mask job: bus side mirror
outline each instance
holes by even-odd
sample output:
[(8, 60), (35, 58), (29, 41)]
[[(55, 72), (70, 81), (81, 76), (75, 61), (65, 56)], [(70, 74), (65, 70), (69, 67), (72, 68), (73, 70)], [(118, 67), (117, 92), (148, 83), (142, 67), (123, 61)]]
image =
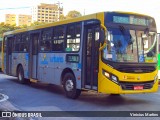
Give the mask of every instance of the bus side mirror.
[(103, 29), (101, 29), (100, 32), (100, 43), (103, 44), (104, 44), (105, 38), (105, 33)]

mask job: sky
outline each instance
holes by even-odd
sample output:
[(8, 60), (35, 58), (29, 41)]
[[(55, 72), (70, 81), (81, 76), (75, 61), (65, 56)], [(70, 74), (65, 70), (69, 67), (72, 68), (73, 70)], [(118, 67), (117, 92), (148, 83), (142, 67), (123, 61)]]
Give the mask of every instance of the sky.
[[(42, 3), (51, 3), (53, 4), (58, 2), (62, 3), (61, 6), (63, 6), (64, 10), (64, 15), (65, 15), (71, 10), (76, 10), (80, 12), (81, 12), (82, 15), (87, 14), (85, 15), (97, 12), (108, 11), (124, 11), (135, 12), (144, 14), (149, 15), (155, 18), (158, 30), (159, 33), (160, 31), (160, 5), (159, 0), (3, 0), (0, 5), (0, 13), (1, 17), (0, 18), (0, 22), (4, 21), (4, 14), (31, 14), (31, 10), (30, 7)], [(11, 8), (16, 8), (14, 9), (9, 9)], [(24, 8), (27, 7), (29, 8)]]

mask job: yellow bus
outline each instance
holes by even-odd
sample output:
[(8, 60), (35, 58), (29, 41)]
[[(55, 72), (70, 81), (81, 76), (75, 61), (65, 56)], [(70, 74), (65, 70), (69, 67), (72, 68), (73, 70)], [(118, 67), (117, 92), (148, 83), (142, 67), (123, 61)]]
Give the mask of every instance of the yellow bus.
[(158, 90), (157, 63), (157, 41), (156, 34), (157, 32), (154, 18), (146, 15), (128, 12), (102, 12), (80, 17), (33, 27), (13, 31), (4, 33), (3, 42), (3, 72), (9, 75), (18, 77), (18, 81), (21, 83), (37, 82), (37, 81), (59, 85), (63, 86), (66, 96), (73, 99), (77, 98), (80, 94), (82, 90), (93, 90), (99, 93), (112, 94), (125, 94), (146, 93), (155, 92)]

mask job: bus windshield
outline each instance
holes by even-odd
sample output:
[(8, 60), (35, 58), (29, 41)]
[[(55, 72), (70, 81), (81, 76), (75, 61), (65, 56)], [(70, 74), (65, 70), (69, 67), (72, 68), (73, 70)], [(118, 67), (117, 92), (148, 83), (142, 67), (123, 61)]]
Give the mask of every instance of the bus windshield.
[(156, 44), (157, 41), (155, 32), (146, 32), (146, 30), (142, 31), (138, 30), (127, 30), (122, 26), (119, 28), (108, 28), (107, 37), (108, 35), (107, 41), (107, 45), (103, 52), (103, 57), (107, 60), (118, 62), (134, 62), (145, 63), (151, 62), (149, 63), (154, 63), (157, 61), (156, 56), (157, 53), (156, 48), (157, 47)]

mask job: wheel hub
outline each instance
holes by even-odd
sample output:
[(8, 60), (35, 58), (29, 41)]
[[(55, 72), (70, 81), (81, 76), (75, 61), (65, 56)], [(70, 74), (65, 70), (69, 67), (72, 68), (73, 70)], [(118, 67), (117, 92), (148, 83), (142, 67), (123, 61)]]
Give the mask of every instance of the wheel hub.
[(68, 91), (72, 91), (74, 86), (73, 85), (73, 81), (71, 80), (67, 80), (66, 83), (66, 90)]

